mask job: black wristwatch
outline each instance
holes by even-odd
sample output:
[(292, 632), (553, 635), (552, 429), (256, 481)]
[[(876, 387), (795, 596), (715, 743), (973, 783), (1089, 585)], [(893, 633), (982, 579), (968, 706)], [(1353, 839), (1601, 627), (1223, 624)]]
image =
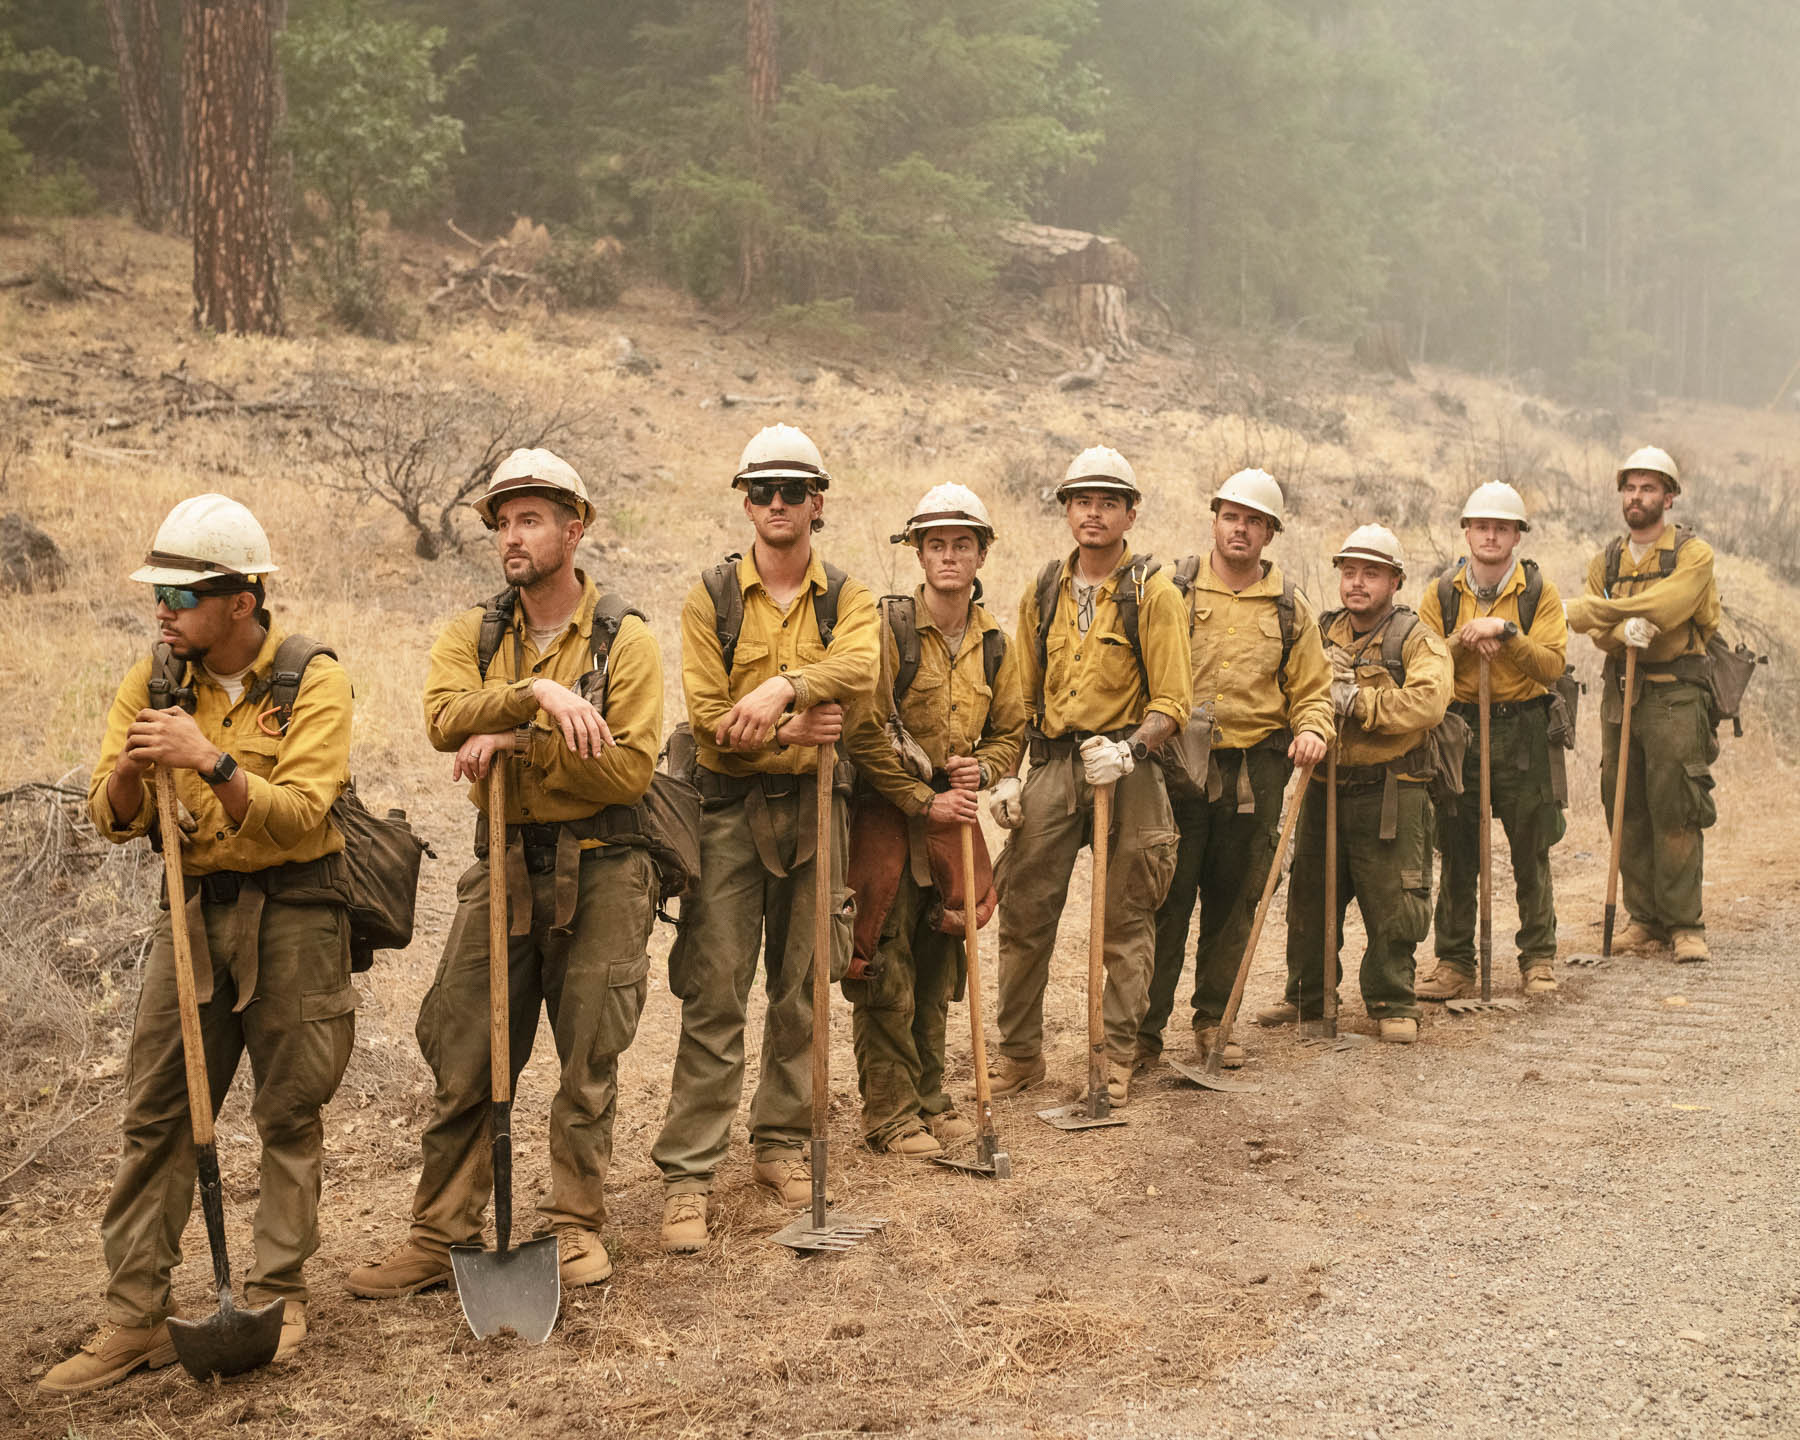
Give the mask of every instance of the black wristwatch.
[(1504, 641), (1512, 639), (1521, 633), (1519, 625), (1514, 621), (1505, 619), (1500, 637)]
[(239, 769), (238, 763), (230, 753), (223, 753), (210, 772), (197, 772), (202, 780), (210, 786), (217, 787), (229, 782)]
[(1130, 750), (1135, 762), (1142, 762), (1148, 759), (1151, 752), (1149, 746), (1140, 739), (1134, 739), (1130, 744)]

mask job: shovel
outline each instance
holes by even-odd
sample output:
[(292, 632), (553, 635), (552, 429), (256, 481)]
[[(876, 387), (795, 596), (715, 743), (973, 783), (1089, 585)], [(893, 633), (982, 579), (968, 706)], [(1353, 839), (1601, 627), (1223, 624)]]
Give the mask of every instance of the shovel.
[(798, 1217), (774, 1235), (775, 1242), (803, 1254), (822, 1251), (841, 1252), (849, 1250), (888, 1224), (886, 1217), (863, 1217), (840, 1211), (827, 1212), (827, 1122), (829, 1102), (829, 1014), (832, 949), (832, 808), (836, 746), (828, 742), (818, 747), (816, 782), (816, 822), (812, 1022), (811, 1204), (809, 1212)]
[(180, 1024), (198, 1182), (219, 1304), (217, 1312), (205, 1320), (192, 1321), (170, 1316), (168, 1323), (172, 1342), (183, 1367), (198, 1381), (235, 1375), (269, 1364), (278, 1348), (285, 1302), (280, 1298), (256, 1309), (238, 1309), (234, 1303), (224, 1224), (222, 1188), (215, 1143), (213, 1108), (200, 1023), (191, 939), (187, 926), (180, 826), (172, 772), (165, 767), (157, 777), (156, 794), (170, 912)]
[(1628, 647), (1626, 651), (1623, 709), (1611, 826), (1611, 838), (1603, 927), (1603, 945), (1599, 954), (1587, 953), (1570, 956), (1567, 963), (1577, 965), (1598, 965), (1611, 958), (1616, 918), (1616, 905), (1621, 853), (1635, 688), (1637, 653), (1635, 648)]
[(999, 1149), (992, 1107), (981, 1013), (981, 990), (973, 833), (973, 822), (965, 822), (961, 827), (967, 996), (972, 1033), (972, 1047), (978, 1111), (978, 1132), (974, 1160), (941, 1156), (933, 1157), (935, 1163), (948, 1168), (996, 1179), (1011, 1179), (1012, 1171), (1009, 1153)]
[(1524, 1003), (1515, 999), (1494, 1000), (1492, 993), (1492, 883), (1491, 694), (1490, 663), (1488, 657), (1481, 655), (1479, 663), (1479, 950), (1480, 998), (1463, 997), (1446, 1001), (1445, 1010), (1457, 1014), (1489, 1010), (1520, 1010)]
[(450, 1247), (452, 1267), (465, 1319), (476, 1337), (486, 1339), (507, 1329), (530, 1344), (543, 1344), (554, 1327), (560, 1308), (560, 1250), (555, 1233), (511, 1247), (512, 1195), (510, 1014), (509, 1009), (509, 919), (507, 889), (506, 782), (510, 750), (501, 750), (490, 760), (488, 798), (490, 1055), (492, 1163), (496, 1248), (492, 1253), (475, 1244)]
[(1170, 1060), (1171, 1066), (1180, 1074), (1203, 1088), (1226, 1093), (1256, 1093), (1261, 1087), (1253, 1082), (1231, 1078), (1221, 1074), (1222, 1058), (1238, 1014), (1248, 975), (1273, 898), (1281, 878), (1283, 863), (1314, 766), (1306, 765), (1300, 771), (1279, 834), (1276, 847), (1229, 998), (1212, 1044), (1201, 1068)]
[(1088, 1040), (1088, 1095), (1085, 1101), (1037, 1112), (1038, 1118), (1059, 1129), (1072, 1131), (1126, 1124), (1125, 1117), (1113, 1115), (1107, 1085), (1103, 1017), (1104, 956), (1108, 849), (1115, 786), (1114, 782), (1094, 788), (1093, 799), (1092, 871), (1087, 1000)]

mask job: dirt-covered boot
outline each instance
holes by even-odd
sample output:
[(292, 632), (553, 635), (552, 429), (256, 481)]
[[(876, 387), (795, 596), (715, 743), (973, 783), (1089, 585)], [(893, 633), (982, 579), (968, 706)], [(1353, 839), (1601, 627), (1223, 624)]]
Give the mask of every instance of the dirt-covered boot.
[(943, 1153), (943, 1147), (921, 1122), (915, 1120), (911, 1125), (883, 1138), (871, 1138), (871, 1148), (878, 1152), (913, 1159), (928, 1159)]
[(425, 1249), (410, 1239), (385, 1259), (358, 1267), (346, 1277), (345, 1286), (353, 1296), (370, 1299), (400, 1298), (449, 1282), (452, 1277), (452, 1268), (447, 1255), (441, 1255)]
[(39, 1390), (59, 1395), (89, 1392), (114, 1384), (140, 1368), (158, 1369), (173, 1363), (176, 1358), (166, 1319), (152, 1326), (135, 1328), (107, 1325), (75, 1355), (53, 1367), (39, 1382)]
[(279, 1362), (288, 1359), (300, 1348), (308, 1333), (307, 1306), (305, 1302), (289, 1298), (284, 1302), (279, 1340), (274, 1359)]
[(784, 1152), (754, 1160), (752, 1174), (754, 1183), (769, 1191), (784, 1204), (795, 1209), (805, 1209), (811, 1202), (812, 1173), (810, 1164), (803, 1152)]
[[(1218, 1026), (1195, 1029), (1195, 1047), (1200, 1061), (1203, 1065), (1208, 1058), (1219, 1032)], [(1234, 1041), (1228, 1041), (1223, 1048), (1220, 1061), (1221, 1067), (1231, 1069), (1239, 1068), (1244, 1064), (1245, 1053), (1242, 1047)]]
[(560, 1282), (564, 1291), (603, 1282), (612, 1276), (613, 1266), (601, 1236), (589, 1229), (571, 1226), (557, 1230)]
[(1559, 989), (1550, 964), (1545, 963), (1531, 966), (1522, 972), (1521, 984), (1522, 992), (1527, 995), (1548, 993)]
[(1417, 1020), (1410, 1018), (1396, 1018), (1391, 1017), (1379, 1019), (1379, 1038), (1381, 1042), (1397, 1044), (1412, 1044), (1416, 1042), (1418, 1031)]
[(1710, 960), (1710, 952), (1703, 929), (1690, 928), (1673, 931), (1674, 959), (1680, 963), (1696, 963)]
[(990, 1072), (991, 1096), (996, 1099), (1018, 1094), (1044, 1079), (1047, 1070), (1042, 1054), (1023, 1061), (1002, 1055), (998, 1069)]
[(1440, 1002), (1460, 998), (1471, 993), (1474, 987), (1473, 977), (1456, 968), (1439, 962), (1433, 974), (1415, 988), (1415, 996), (1418, 1000)]
[(1299, 1016), (1297, 1005), (1284, 1001), (1258, 1011), (1254, 1017), (1255, 1023), (1264, 1027), (1275, 1027), (1297, 1023)]
[(670, 1195), (665, 1200), (660, 1237), (661, 1249), (668, 1253), (695, 1253), (706, 1245), (708, 1196), (704, 1193), (688, 1191)]
[(1642, 921), (1631, 919), (1624, 931), (1615, 936), (1613, 948), (1617, 952), (1640, 952), (1668, 945), (1668, 936)]
[(1129, 1102), (1129, 1091), (1132, 1074), (1132, 1066), (1128, 1063), (1109, 1060), (1107, 1084), (1108, 1098), (1112, 1108), (1117, 1109), (1125, 1107)]
[(943, 1145), (947, 1146), (972, 1137), (976, 1132), (976, 1125), (952, 1108), (926, 1118), (926, 1122), (933, 1136)]

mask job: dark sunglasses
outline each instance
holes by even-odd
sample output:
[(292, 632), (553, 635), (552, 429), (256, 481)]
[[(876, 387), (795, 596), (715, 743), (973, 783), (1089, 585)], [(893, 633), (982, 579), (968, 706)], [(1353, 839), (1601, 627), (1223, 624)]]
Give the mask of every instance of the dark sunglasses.
[(241, 593), (247, 588), (241, 586), (218, 590), (199, 591), (194, 588), (160, 584), (153, 587), (157, 603), (177, 612), (196, 608), (203, 599), (216, 595)]
[(751, 504), (760, 507), (771, 505), (778, 494), (785, 505), (797, 507), (805, 503), (812, 492), (810, 482), (797, 479), (780, 481), (749, 481), (747, 488), (748, 498)]

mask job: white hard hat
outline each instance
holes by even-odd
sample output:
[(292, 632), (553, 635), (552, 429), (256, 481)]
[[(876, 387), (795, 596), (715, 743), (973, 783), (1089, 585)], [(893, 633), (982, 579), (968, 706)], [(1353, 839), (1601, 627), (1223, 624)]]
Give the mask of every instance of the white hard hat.
[(983, 543), (992, 543), (995, 537), (995, 529), (987, 508), (972, 489), (953, 483), (947, 483), (932, 487), (919, 501), (903, 532), (894, 538), (895, 542), (918, 545), (921, 539), (920, 532), (930, 528), (961, 527), (972, 529), (985, 538)]
[(1464, 526), (1472, 519), (1480, 518), (1516, 521), (1522, 532), (1530, 529), (1529, 519), (1522, 498), (1513, 486), (1503, 482), (1488, 482), (1479, 486), (1470, 494), (1461, 513), (1461, 521)]
[(1134, 506), (1141, 496), (1133, 468), (1117, 450), (1104, 446), (1094, 446), (1083, 451), (1072, 461), (1055, 492), (1057, 501), (1064, 501), (1071, 492), (1078, 490), (1108, 490), (1123, 491), (1131, 495)]
[(522, 494), (542, 494), (573, 507), (584, 525), (591, 523), (593, 511), (584, 483), (575, 468), (546, 448), (520, 448), (514, 450), (495, 470), (486, 490), (471, 506), (490, 530), (495, 528), (497, 506)]
[(276, 572), (266, 533), (247, 507), (221, 494), (208, 493), (186, 499), (175, 506), (158, 528), (150, 551), (130, 579), (143, 583), (186, 586), (235, 577), (251, 580)]
[(1352, 531), (1333, 558), (1334, 566), (1346, 559), (1368, 560), (1388, 565), (1404, 574), (1406, 563), (1405, 553), (1399, 539), (1388, 528), (1375, 524), (1366, 524)]
[(1269, 517), (1277, 531), (1282, 528), (1284, 497), (1279, 484), (1264, 470), (1251, 468), (1239, 471), (1228, 478), (1213, 497), (1210, 508), (1215, 515), (1223, 502), (1229, 502), (1255, 510)]
[(1622, 487), (1626, 475), (1632, 471), (1640, 470), (1660, 474), (1668, 480), (1673, 495), (1681, 492), (1679, 469), (1673, 458), (1663, 449), (1652, 446), (1646, 446), (1632, 453), (1617, 470), (1616, 483)]
[(830, 477), (824, 468), (820, 451), (814, 442), (799, 428), (782, 423), (765, 427), (747, 443), (742, 453), (739, 470), (734, 477), (734, 488), (744, 488), (752, 480), (800, 479), (813, 481), (819, 491), (828, 488)]

